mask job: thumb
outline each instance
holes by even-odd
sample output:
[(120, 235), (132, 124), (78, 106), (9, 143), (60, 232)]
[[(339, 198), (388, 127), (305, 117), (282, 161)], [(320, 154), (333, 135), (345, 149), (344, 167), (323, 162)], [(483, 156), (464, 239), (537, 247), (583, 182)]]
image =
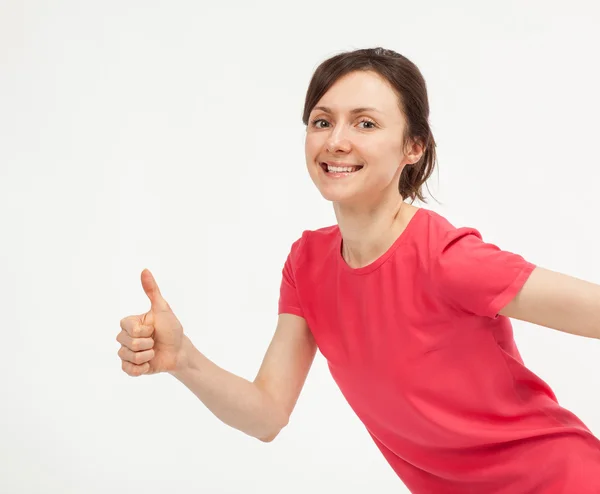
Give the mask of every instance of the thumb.
[(158, 312), (171, 310), (169, 305), (162, 296), (158, 286), (152, 274), (148, 269), (143, 269), (141, 276), (141, 280), (143, 288), (151, 303), (152, 310)]

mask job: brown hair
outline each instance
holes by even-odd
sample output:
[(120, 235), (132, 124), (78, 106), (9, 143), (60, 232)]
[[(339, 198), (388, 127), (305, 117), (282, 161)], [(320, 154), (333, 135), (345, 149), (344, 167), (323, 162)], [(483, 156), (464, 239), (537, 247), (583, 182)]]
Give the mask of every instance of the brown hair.
[(338, 79), (354, 71), (374, 71), (388, 81), (399, 96), (399, 105), (407, 123), (407, 129), (403, 138), (405, 147), (411, 139), (420, 140), (426, 149), (420, 160), (412, 165), (408, 165), (403, 169), (398, 186), (402, 199), (411, 198), (413, 203), (416, 197), (421, 201), (427, 202), (422, 192), (422, 187), (434, 171), (436, 163), (436, 144), (428, 121), (429, 115), (429, 105), (425, 80), (416, 65), (405, 57), (391, 50), (378, 47), (340, 53), (326, 60), (319, 65), (312, 77), (307, 91), (302, 118), (304, 125), (308, 125), (308, 118), (314, 107), (321, 98)]

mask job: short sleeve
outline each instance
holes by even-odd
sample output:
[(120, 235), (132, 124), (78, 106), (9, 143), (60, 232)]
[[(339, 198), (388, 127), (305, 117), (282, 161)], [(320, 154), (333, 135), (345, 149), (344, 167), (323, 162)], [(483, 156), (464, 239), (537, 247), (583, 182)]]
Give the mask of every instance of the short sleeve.
[(278, 305), (278, 314), (287, 313), (296, 315), (304, 318), (304, 315), (300, 303), (296, 283), (295, 270), (297, 265), (299, 252), (302, 238), (293, 244), (285, 262), (282, 272), (282, 278), (280, 288), (280, 293)]
[(433, 257), (431, 269), (432, 282), (439, 295), (457, 309), (481, 316), (497, 318), (499, 311), (507, 305), (518, 293), (536, 266), (519, 255), (502, 250), (495, 245), (483, 241), (480, 233), (472, 228), (463, 227), (448, 232)]

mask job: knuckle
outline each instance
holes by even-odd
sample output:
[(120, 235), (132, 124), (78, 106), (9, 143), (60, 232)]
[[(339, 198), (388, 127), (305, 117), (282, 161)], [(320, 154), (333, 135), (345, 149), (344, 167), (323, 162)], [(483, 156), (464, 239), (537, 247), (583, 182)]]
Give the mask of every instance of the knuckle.
[(139, 324), (137, 324), (132, 330), (132, 337), (137, 338), (142, 338), (144, 337), (146, 332), (145, 327)]
[(139, 349), (142, 350), (149, 350), (153, 349), (154, 345), (154, 341), (153, 338), (147, 337), (144, 338), (139, 340), (140, 345)]
[(139, 337), (142, 338), (148, 337), (151, 333), (151, 328), (148, 326), (140, 326), (139, 329)]
[(134, 365), (128, 362), (123, 362), (123, 369), (125, 373), (132, 377), (137, 377), (139, 374), (137, 366)]
[(129, 366), (128, 366), (126, 361), (122, 361), (122, 369), (126, 374), (130, 374), (130, 371)]

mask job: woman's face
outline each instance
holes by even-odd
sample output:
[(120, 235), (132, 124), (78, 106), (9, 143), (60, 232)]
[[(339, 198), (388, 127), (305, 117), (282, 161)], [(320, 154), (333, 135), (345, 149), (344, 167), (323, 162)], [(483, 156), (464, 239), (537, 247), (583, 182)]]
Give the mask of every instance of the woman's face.
[[(306, 163), (311, 178), (324, 198), (333, 202), (346, 203), (369, 202), (386, 193), (398, 193), (398, 181), (405, 164), (419, 161), (422, 149), (414, 145), (410, 155), (404, 154), (402, 137), (405, 129), (405, 118), (400, 110), (398, 96), (387, 81), (374, 72), (357, 71), (349, 74), (338, 80), (321, 98), (310, 113), (305, 142)], [(331, 166), (356, 167), (349, 172)]]

